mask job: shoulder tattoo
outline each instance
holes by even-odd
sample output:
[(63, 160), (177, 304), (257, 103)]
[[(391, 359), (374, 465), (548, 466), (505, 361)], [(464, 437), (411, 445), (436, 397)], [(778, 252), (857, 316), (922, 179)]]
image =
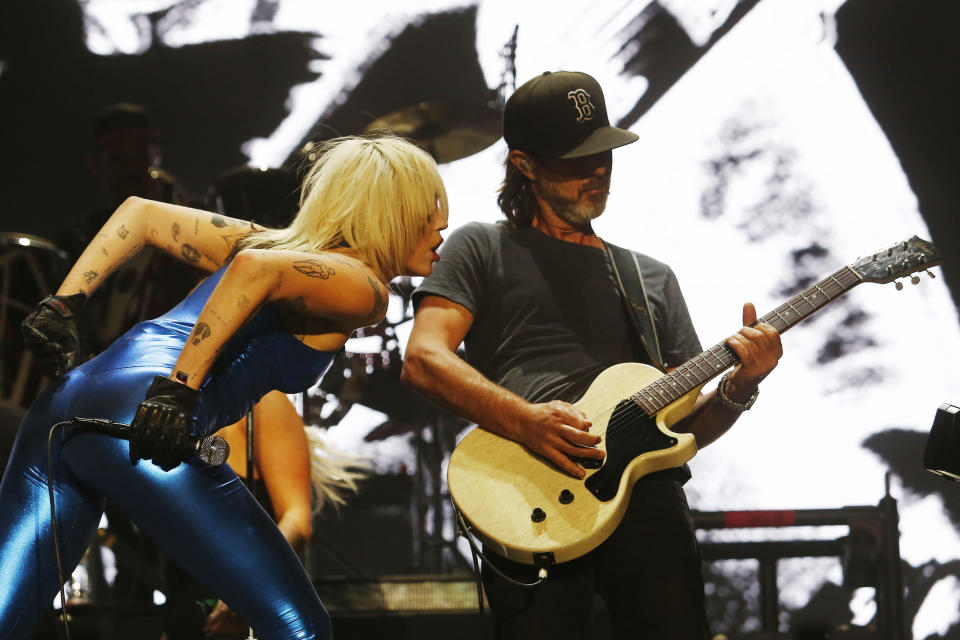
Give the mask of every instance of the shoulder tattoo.
[(371, 324), (380, 320), (384, 313), (387, 306), (387, 300), (383, 293), (381, 284), (369, 276), (367, 276), (370, 285), (373, 291), (374, 298), (373, 307), (368, 315), (364, 319), (364, 323)]
[(335, 275), (336, 271), (331, 267), (322, 261), (315, 259), (303, 259), (292, 262), (294, 269), (309, 277), (327, 279), (331, 276)]

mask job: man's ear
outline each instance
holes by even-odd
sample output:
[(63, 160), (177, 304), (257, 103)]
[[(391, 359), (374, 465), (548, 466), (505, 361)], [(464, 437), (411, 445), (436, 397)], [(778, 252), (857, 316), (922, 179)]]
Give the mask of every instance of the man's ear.
[(508, 155), (508, 159), (526, 178), (533, 180), (534, 178), (535, 163), (532, 157), (522, 151), (516, 150), (511, 150)]

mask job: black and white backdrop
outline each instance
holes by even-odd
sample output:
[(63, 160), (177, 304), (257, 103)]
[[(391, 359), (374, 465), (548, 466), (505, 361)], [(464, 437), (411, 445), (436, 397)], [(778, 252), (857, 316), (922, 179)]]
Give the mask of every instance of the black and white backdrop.
[[(916, 638), (955, 634), (960, 623), (960, 505), (957, 485), (926, 476), (919, 458), (935, 412), (944, 401), (960, 405), (960, 334), (956, 302), (960, 297), (960, 268), (955, 261), (958, 127), (950, 86), (956, 79), (958, 10), (949, 2), (900, 3), (893, 0), (621, 0), (508, 2), (504, 0), (323, 3), (306, 0), (6, 0), (0, 11), (0, 213), (2, 229), (52, 237), (65, 222), (98, 204), (96, 187), (83, 165), (96, 111), (124, 99), (146, 105), (163, 134), (166, 166), (190, 192), (201, 193), (221, 171), (242, 163), (260, 167), (286, 167), (311, 137), (356, 133), (375, 119), (422, 102), (481, 106), (512, 88), (512, 61), (517, 84), (545, 70), (582, 70), (596, 76), (604, 88), (611, 119), (639, 134), (639, 142), (614, 153), (613, 187), (607, 211), (596, 223), (599, 234), (668, 262), (677, 272), (702, 342), (710, 346), (739, 327), (741, 304), (749, 299), (764, 314), (810, 283), (865, 254), (915, 234), (935, 241), (949, 261), (917, 286), (863, 285), (784, 336), (783, 363), (764, 384), (758, 403), (729, 434), (692, 460), (691, 505), (700, 510), (826, 508), (878, 503), (888, 469), (901, 512), (901, 556), (913, 568), (955, 567), (933, 586), (910, 622)], [(494, 199), (506, 150), (501, 140), (440, 167), (450, 195), (451, 226), (499, 219)], [(329, 434), (340, 447), (371, 455), (383, 473), (412, 466), (409, 436), (366, 442), (362, 437), (385, 416), (358, 404)], [(815, 571), (784, 569), (780, 585), (786, 606), (801, 607), (822, 582), (840, 582), (839, 563), (817, 562)], [(875, 611), (869, 591), (853, 594), (852, 622), (865, 623)], [(401, 347), (410, 323), (397, 327)]]

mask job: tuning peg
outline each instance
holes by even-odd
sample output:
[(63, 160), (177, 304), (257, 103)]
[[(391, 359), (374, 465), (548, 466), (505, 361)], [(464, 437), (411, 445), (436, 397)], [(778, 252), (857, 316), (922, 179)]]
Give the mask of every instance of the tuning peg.
[(903, 289), (903, 285), (902, 282), (898, 281), (895, 281), (895, 286), (898, 291)]
[(925, 273), (931, 278), (936, 278), (935, 274), (929, 271), (930, 270), (925, 270)]
[(911, 278), (911, 283), (918, 286), (920, 279), (918, 276), (914, 275)]

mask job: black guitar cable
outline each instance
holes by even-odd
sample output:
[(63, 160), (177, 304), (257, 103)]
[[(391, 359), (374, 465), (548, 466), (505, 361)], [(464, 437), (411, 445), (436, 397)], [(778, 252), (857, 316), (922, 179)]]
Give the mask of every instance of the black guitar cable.
[(540, 567), (538, 580), (531, 583), (522, 582), (513, 578), (502, 571), (484, 555), (474, 539), (469, 526), (451, 497), (451, 504), (458, 523), (458, 534), (465, 538), (470, 546), (474, 567), (480, 615), (482, 619), (485, 612), (484, 608), (481, 573), (478, 558), (483, 560), (485, 566), (487, 566), (503, 579), (516, 586), (524, 588), (534, 588), (546, 580), (547, 574), (546, 567)]

